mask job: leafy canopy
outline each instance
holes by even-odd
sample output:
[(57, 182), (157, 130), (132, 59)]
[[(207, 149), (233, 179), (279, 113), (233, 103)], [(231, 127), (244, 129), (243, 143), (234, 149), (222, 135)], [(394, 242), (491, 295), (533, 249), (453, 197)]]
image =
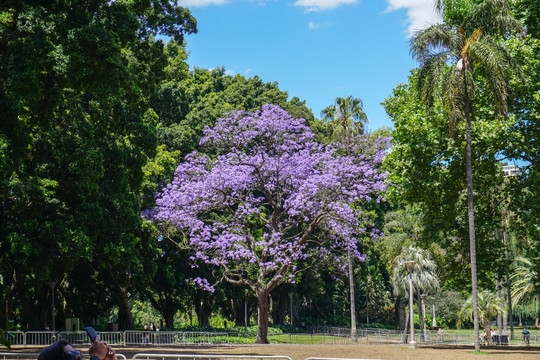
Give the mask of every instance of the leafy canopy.
[(301, 119), (294, 119), (278, 106), (264, 105), (261, 111), (250, 113), (242, 111), (232, 112), (218, 121), (213, 129), (206, 128), (201, 144), (213, 148), (218, 154), (215, 160), (197, 152), (191, 153), (177, 169), (174, 179), (157, 198), (157, 206), (153, 215), (157, 221), (173, 225), (178, 230), (182, 231), (196, 252), (192, 259), (222, 267), (225, 280), (238, 284), (247, 284), (255, 290), (263, 286), (270, 290), (288, 278), (291, 282), (299, 271), (294, 264), (302, 259), (333, 258), (339, 260), (344, 248), (351, 251), (357, 258), (362, 258), (356, 247), (357, 238), (366, 232), (361, 224), (362, 211), (353, 209), (350, 205), (356, 201), (369, 201), (377, 198), (377, 193), (385, 189), (384, 180), (386, 176), (376, 171), (376, 165), (384, 158), (386, 139), (378, 139), (370, 152), (358, 151), (365, 148), (367, 140), (358, 136), (350, 145), (356, 156), (345, 156), (341, 145), (324, 146), (313, 141), (313, 134)]

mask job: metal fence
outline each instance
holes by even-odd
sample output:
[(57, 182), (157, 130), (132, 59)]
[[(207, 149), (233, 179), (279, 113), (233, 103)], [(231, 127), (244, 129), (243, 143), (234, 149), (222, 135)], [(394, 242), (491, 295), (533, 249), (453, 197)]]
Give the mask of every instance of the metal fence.
[[(3, 360), (12, 359), (37, 359), (39, 355), (39, 353), (34, 353), (12, 352), (0, 352), (0, 359), (5, 359)], [(122, 354), (116, 354), (117, 358), (118, 359), (123, 360), (127, 360), (126, 356)]]
[[(157, 332), (128, 330), (121, 332), (97, 332), (101, 339), (112, 345), (161, 346), (223, 345), (242, 344), (254, 343), (254, 336), (241, 332), (194, 332), (172, 331), (155, 331)], [(400, 344), (408, 342), (408, 332), (382, 329), (358, 329), (355, 336), (351, 336), (351, 330), (343, 328), (333, 328), (328, 332), (316, 333), (268, 334), (268, 340), (272, 343), (305, 344)], [(9, 331), (6, 336), (12, 345), (33, 346), (47, 346), (60, 339), (64, 339), (73, 345), (90, 345), (85, 331), (65, 331), (61, 332), (49, 331), (31, 331), (25, 332), (17, 331), (13, 332)], [(473, 334), (461, 334), (440, 332), (427, 332), (423, 338), (418, 330), (415, 334), (415, 339), (418, 344), (447, 344), (466, 345), (474, 343)], [(540, 334), (530, 334), (530, 344), (540, 345)], [(521, 333), (516, 333), (510, 344), (523, 344)]]

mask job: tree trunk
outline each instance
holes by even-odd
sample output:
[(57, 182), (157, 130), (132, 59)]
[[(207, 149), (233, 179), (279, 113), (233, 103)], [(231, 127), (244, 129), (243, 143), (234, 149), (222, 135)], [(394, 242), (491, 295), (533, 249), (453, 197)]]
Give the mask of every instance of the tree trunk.
[(199, 299), (195, 304), (195, 311), (198, 319), (199, 327), (199, 328), (204, 327), (208, 327), (209, 325), (209, 320), (211, 316), (212, 310), (212, 308), (209, 299), (208, 300), (206, 296), (203, 296), (199, 298)]
[(404, 325), (404, 316), (402, 315), (404, 311), (402, 308), (403, 307), (402, 302), (400, 297), (396, 297), (394, 303), (394, 310), (395, 308), (394, 317), (394, 325), (397, 331), (398, 330), (402, 330)]
[(425, 341), (424, 334), (424, 316), (422, 302), (422, 298), (420, 292), (421, 291), (418, 291), (417, 296), (417, 300), (419, 316), (420, 339), (421, 341)]
[[(534, 321), (534, 327), (540, 327), (540, 316), (538, 316), (538, 297), (536, 297), (536, 319)], [(519, 317), (519, 325), (521, 325), (521, 314)]]
[(244, 298), (241, 298), (237, 299), (231, 299), (232, 306), (233, 310), (233, 320), (236, 327), (240, 327), (244, 326), (245, 307), (245, 303), (246, 299)]
[[(474, 218), (473, 184), (472, 171), (472, 151), (470, 109), (470, 101), (467, 89), (466, 81), (464, 81), (465, 89), (464, 103), (466, 123), (466, 171), (467, 183), (468, 205), (469, 238), (470, 246), (471, 276), (472, 286), (473, 308), (474, 336), (474, 341), (475, 351), (480, 351), (479, 334), (479, 320), (478, 297), (478, 283), (477, 276), (476, 253), (476, 246)], [(465, 78), (465, 70), (464, 72), (464, 80)]]
[[(407, 338), (408, 336), (409, 320), (410, 316), (406, 316), (405, 318), (405, 322), (403, 330), (403, 343), (406, 344), (407, 344), (408, 340)], [(405, 309), (408, 307), (404, 306), (404, 310)], [(411, 311), (407, 312), (408, 313)]]
[[(498, 279), (499, 277), (497, 273), (495, 283), (496, 290), (495, 290), (497, 298), (501, 300), (501, 302), (503, 301), (502, 296), (501, 298), (502, 290)], [(497, 322), (497, 326), (499, 331), (499, 335), (503, 334), (502, 333), (502, 321), (503, 321), (501, 312), (497, 312), (497, 319), (496, 317)]]
[[(508, 314), (507, 312), (503, 312), (502, 315), (502, 326), (505, 333), (508, 333)], [(503, 286), (503, 282), (501, 279), (500, 286), (501, 299), (503, 302), (503, 304), (506, 300), (506, 298), (505, 293), (506, 295), (504, 284)], [(499, 332), (502, 336), (502, 331), (500, 331)]]
[(489, 325), (488, 324), (485, 328), (486, 333), (486, 337), (487, 345), (492, 346), (494, 345), (493, 339), (491, 335), (491, 330)]
[(118, 301), (118, 308), (119, 306), (118, 315), (119, 330), (126, 330), (134, 328), (133, 322), (131, 316), (130, 308), (128, 300), (128, 296), (127, 287), (122, 287), (118, 289), (120, 295)]
[(282, 324), (286, 321), (287, 304), (288, 298), (287, 293), (283, 291), (278, 291), (278, 298), (276, 302), (275, 297), (269, 299), (272, 301), (271, 308), (272, 320), (274, 324)]
[[(507, 265), (506, 270), (507, 295), (508, 305), (508, 319), (510, 323), (510, 340), (514, 340), (514, 335), (513, 316), (512, 307), (511, 286), (511, 282), (509, 274), (509, 268)], [(508, 244), (506, 232), (503, 228), (503, 240), (505, 248), (505, 257), (508, 263), (509, 260), (508, 251)], [(506, 225), (505, 223), (504, 226)]]
[(267, 337), (269, 321), (269, 294), (267, 290), (257, 291), (258, 307), (258, 328), (255, 343), (260, 344), (269, 344)]
[(357, 337), (356, 318), (355, 294), (354, 287), (354, 279), (352, 259), (352, 255), (350, 250), (348, 250), (348, 260), (349, 276), (350, 296), (350, 300), (351, 322), (351, 339), (356, 342)]

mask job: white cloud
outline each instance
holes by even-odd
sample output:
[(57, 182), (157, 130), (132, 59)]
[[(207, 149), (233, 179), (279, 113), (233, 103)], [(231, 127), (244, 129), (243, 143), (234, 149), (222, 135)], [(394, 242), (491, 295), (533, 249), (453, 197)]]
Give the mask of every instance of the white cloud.
[(219, 5), (227, 3), (227, 0), (180, 0), (178, 4), (184, 7), (203, 7), (211, 5)]
[(252, 68), (248, 68), (244, 71), (244, 75), (246, 76), (250, 74), (250, 73), (254, 71), (253, 70)]
[(228, 76), (234, 76), (236, 74), (233, 70), (227, 69), (224, 74)]
[(338, 7), (342, 5), (350, 4), (354, 4), (358, 2), (358, 0), (297, 0), (294, 4), (295, 6), (306, 7), (306, 12), (312, 12), (331, 9)]
[(332, 26), (334, 24), (331, 22), (327, 22), (319, 23), (309, 22), (308, 25), (310, 30), (317, 30), (323, 28)]
[(421, 30), (429, 26), (440, 22), (441, 20), (434, 7), (434, 0), (386, 0), (389, 5), (385, 11), (385, 12), (389, 12), (401, 9), (407, 9), (407, 20), (408, 26), (407, 31), (409, 36), (413, 35), (415, 31)]

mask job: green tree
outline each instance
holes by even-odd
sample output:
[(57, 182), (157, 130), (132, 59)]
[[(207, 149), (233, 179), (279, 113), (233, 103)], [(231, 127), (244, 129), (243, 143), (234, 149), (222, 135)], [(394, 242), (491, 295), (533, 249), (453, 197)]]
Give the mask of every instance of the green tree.
[(155, 251), (150, 232), (140, 217), (142, 169), (148, 157), (153, 157), (157, 145), (155, 113), (149, 107), (148, 99), (164, 76), (166, 61), (162, 42), (154, 38), (158, 34), (171, 36), (181, 43), (184, 34), (196, 32), (196, 23), (189, 11), (170, 1), (116, 1), (93, 0), (82, 2), (63, 1), (47, 2), (38, 1), (4, 2), (0, 5), (0, 106), (3, 117), (0, 127), (0, 199), (2, 215), (0, 222), (0, 243), (5, 254), (1, 264), (3, 278), (10, 279), (2, 296), (14, 298), (1, 314), (11, 318), (17, 315), (24, 327), (40, 328), (50, 319), (49, 300), (35, 303), (35, 299), (57, 299), (57, 317), (78, 316), (89, 322), (109, 307), (118, 306), (121, 329), (131, 326), (129, 307), (130, 286), (146, 277), (145, 268)]
[[(464, 119), (466, 124), (466, 161), (468, 212), (471, 270), (472, 294), (474, 314), (475, 350), (479, 351), (478, 288), (476, 257), (476, 243), (472, 171), (471, 102), (474, 101), (475, 78), (481, 75), (484, 80), (496, 112), (502, 115), (507, 113), (508, 82), (510, 75), (511, 64), (508, 60), (507, 54), (493, 36), (518, 28), (518, 21), (513, 18), (505, 1), (499, 0), (489, 0), (479, 3), (463, 1), (437, 0), (436, 5), (445, 22), (430, 27), (415, 34), (411, 40), (411, 52), (421, 65), (418, 85), (424, 103), (429, 107), (433, 106), (434, 99), (438, 94), (442, 94), (445, 107), (448, 112), (451, 130), (457, 121)], [(456, 65), (448, 67), (449, 60)]]
[[(240, 110), (253, 111), (268, 103), (278, 105), (291, 114), (294, 118), (304, 118), (308, 124), (314, 122), (313, 114), (305, 105), (305, 101), (300, 101), (296, 96), (288, 101), (288, 93), (280, 90), (277, 83), (265, 83), (258, 77), (246, 78), (238, 74), (234, 76), (226, 75), (224, 68), (212, 69), (196, 68), (188, 73), (183, 71), (182, 65), (179, 61), (175, 66), (181, 68), (158, 88), (151, 101), (153, 108), (159, 117), (158, 134), (160, 144), (166, 145), (168, 151), (179, 150), (184, 155), (194, 150), (202, 150), (198, 143), (206, 126), (212, 127), (216, 120), (232, 110)], [(168, 50), (172, 59), (182, 55), (184, 50), (176, 45)]]
[(493, 345), (493, 341), (491, 336), (490, 325), (491, 321), (495, 319), (498, 313), (506, 313), (506, 307), (503, 301), (494, 293), (487, 291), (483, 291), (478, 294), (478, 300), (477, 305), (475, 305), (472, 296), (466, 300), (458, 314), (458, 321), (457, 323), (458, 327), (462, 324), (465, 319), (469, 320), (473, 320), (474, 307), (478, 306), (478, 318), (485, 331), (485, 338), (487, 339), (488, 345)]

